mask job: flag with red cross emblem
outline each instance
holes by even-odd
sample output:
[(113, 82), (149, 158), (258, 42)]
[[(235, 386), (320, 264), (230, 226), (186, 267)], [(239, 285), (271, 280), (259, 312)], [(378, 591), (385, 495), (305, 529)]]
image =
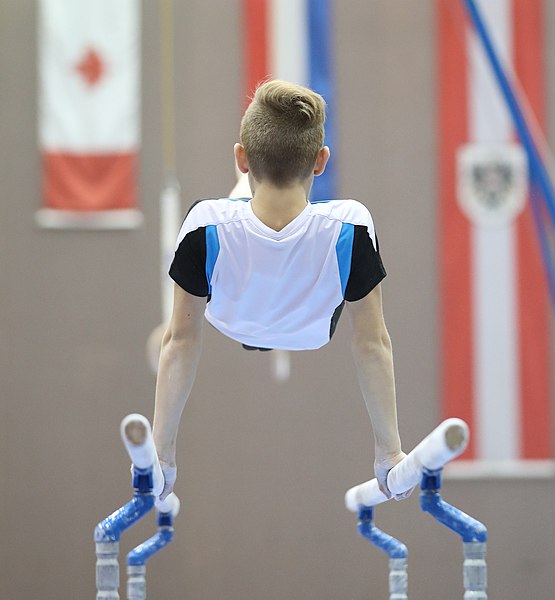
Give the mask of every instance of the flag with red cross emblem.
[(131, 228), (141, 224), (142, 215), (137, 206), (137, 158), (140, 141), (140, 4), (138, 0), (41, 0), (39, 7), (39, 137), (42, 165), (42, 206), (36, 217), (40, 226), (54, 228), (79, 227), (108, 228)]

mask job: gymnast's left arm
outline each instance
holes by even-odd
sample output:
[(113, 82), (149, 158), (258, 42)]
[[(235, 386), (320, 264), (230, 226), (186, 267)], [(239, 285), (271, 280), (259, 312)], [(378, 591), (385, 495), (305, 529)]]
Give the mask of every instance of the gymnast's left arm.
[[(372, 423), (375, 441), (375, 456), (374, 469), (380, 488), (387, 496), (391, 495), (387, 487), (387, 475), (390, 469), (406, 456), (401, 449), (401, 443), (398, 429), (393, 360), (391, 341), (383, 318), (381, 285), (378, 285), (361, 300), (347, 303), (347, 312), (350, 317), (352, 351), (362, 394)], [(403, 499), (411, 491), (407, 490), (407, 494), (399, 494), (396, 499)]]
[(156, 385), (155, 408), (153, 426), (153, 435), (165, 480), (165, 487), (160, 497), (162, 500), (172, 491), (177, 472), (176, 459), (176, 443), (181, 416), (194, 382), (201, 353), (203, 324), (206, 298), (191, 295), (176, 284), (174, 288), (174, 303), (172, 317), (163, 338)]

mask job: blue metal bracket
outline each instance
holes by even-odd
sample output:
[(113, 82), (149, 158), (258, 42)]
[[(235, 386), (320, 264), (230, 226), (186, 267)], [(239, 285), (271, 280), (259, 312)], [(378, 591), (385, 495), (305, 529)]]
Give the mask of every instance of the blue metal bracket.
[(158, 532), (153, 536), (133, 549), (127, 556), (127, 564), (130, 566), (143, 566), (150, 557), (158, 552), (172, 541), (174, 532), (173, 525), (173, 518), (171, 513), (158, 513)]
[[(120, 572), (118, 556), (120, 538), (123, 532), (132, 526), (155, 507), (154, 484), (154, 467), (159, 468), (158, 460), (148, 421), (140, 415), (130, 415), (131, 419), (127, 418), (122, 423), (122, 437), (133, 463), (142, 450), (152, 457), (151, 466), (145, 469), (132, 465), (132, 477), (134, 492), (132, 500), (117, 510), (98, 524), (93, 535), (96, 543), (96, 580), (97, 600), (119, 599)], [(173, 540), (173, 517), (179, 512), (179, 499), (172, 495), (169, 501), (159, 505), (170, 512), (158, 512), (158, 532), (128, 554), (127, 583), (127, 598), (135, 600), (146, 600), (146, 560)], [(124, 424), (137, 421), (148, 434), (140, 449), (133, 448), (127, 430), (124, 437)]]
[(96, 543), (114, 542), (119, 541), (121, 534), (148, 513), (154, 506), (154, 497), (152, 493), (153, 481), (152, 468), (143, 470), (134, 468), (133, 473), (133, 479), (134, 495), (132, 500), (117, 510), (98, 524), (95, 529), (94, 538)]
[(429, 513), (433, 518), (461, 536), (463, 542), (485, 542), (487, 539), (487, 531), (486, 526), (457, 508), (445, 502), (441, 497), (439, 492), (441, 488), (441, 469), (432, 471), (424, 469), (422, 476), (421, 485), (420, 504), (423, 511)]
[(361, 536), (366, 538), (374, 545), (383, 551), (388, 554), (389, 558), (407, 558), (408, 554), (407, 547), (400, 541), (379, 529), (373, 524), (374, 512), (374, 507), (368, 507), (360, 505), (359, 509), (358, 518), (359, 518), (358, 529)]

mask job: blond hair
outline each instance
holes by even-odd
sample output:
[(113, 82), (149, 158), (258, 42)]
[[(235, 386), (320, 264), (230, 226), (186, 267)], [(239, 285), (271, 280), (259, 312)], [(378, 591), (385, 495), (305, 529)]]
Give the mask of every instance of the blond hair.
[(303, 180), (312, 174), (318, 154), (324, 143), (325, 101), (320, 95), (307, 88), (280, 80), (272, 80), (259, 85), (241, 121), (240, 140), (245, 150), (252, 174), (257, 181), (266, 180), (278, 187), (285, 187), (296, 180)]

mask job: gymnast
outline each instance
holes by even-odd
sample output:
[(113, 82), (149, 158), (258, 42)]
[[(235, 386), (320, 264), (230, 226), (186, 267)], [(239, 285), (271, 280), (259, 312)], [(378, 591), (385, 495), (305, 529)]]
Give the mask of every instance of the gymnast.
[(191, 207), (180, 230), (169, 274), (175, 283), (172, 317), (162, 340), (156, 387), (153, 435), (165, 480), (162, 501), (173, 489), (177, 476), (176, 443), (181, 416), (193, 384), (200, 356), (204, 317), (219, 331), (253, 351), (318, 349), (330, 341), (344, 308), (350, 323), (352, 352), (363, 397), (370, 417), (375, 440), (374, 471), (381, 491), (388, 497), (404, 499), (412, 490), (392, 495), (386, 482), (388, 472), (404, 458), (398, 429), (391, 341), (383, 318), (381, 282), (386, 275), (372, 218), (365, 206), (352, 199), (310, 202), (308, 198), (314, 177), (323, 173), (331, 152), (324, 144), (325, 100), (311, 89), (273, 79), (259, 86), (241, 121), (240, 142), (233, 147), (238, 170), (247, 176), (253, 198), (200, 200)]

